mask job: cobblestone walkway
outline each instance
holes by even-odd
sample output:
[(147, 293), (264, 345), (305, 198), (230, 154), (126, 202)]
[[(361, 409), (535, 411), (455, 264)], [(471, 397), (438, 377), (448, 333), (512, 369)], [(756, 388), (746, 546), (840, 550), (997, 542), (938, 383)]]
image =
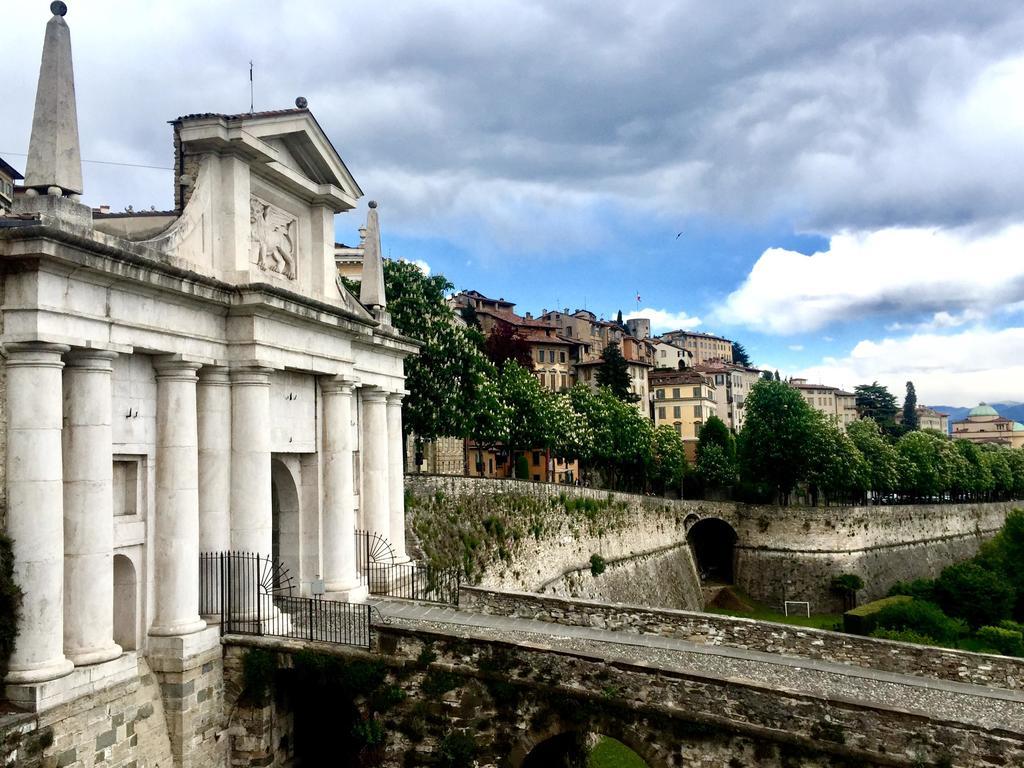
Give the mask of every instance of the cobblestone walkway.
[(394, 600), (378, 600), (373, 603), (392, 625), (426, 628), (448, 634), (528, 643), (565, 651), (593, 654), (612, 661), (639, 662), (656, 668), (723, 680), (752, 683), (779, 690), (909, 712), (989, 728), (1003, 728), (1024, 736), (1024, 692), (866, 669), (860, 667), (735, 648), (706, 646), (679, 639), (576, 626), (565, 626), (534, 620), (489, 615)]

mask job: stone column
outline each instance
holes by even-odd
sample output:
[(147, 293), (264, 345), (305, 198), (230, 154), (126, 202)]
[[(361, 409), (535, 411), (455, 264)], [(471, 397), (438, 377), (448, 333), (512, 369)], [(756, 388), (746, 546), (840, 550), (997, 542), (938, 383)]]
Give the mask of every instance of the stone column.
[[(200, 369), (197, 390), (197, 409), (199, 472), (199, 548), (202, 553), (227, 552), (231, 547), (230, 532), (231, 396), (230, 380), (227, 367), (204, 366)], [(201, 613), (208, 622), (220, 620), (220, 570), (218, 562), (210, 561), (206, 573), (202, 574), (206, 589), (201, 596)]]
[(64, 408), (65, 428), (63, 433), (64, 507), (64, 651), (75, 665), (95, 664), (121, 656), (122, 649), (113, 642), (113, 504), (111, 411), (112, 405), (112, 362), (117, 353), (95, 350), (76, 350), (67, 355), (64, 376)]
[(6, 449), (7, 515), (6, 533), (13, 539), (14, 579), (23, 592), (22, 613), (6, 680), (9, 684), (35, 683), (58, 678), (70, 672), (74, 666), (63, 654), (63, 561), (64, 555), (61, 427), (62, 423), (62, 355), (69, 347), (40, 343), (6, 345), (7, 409)]
[(351, 417), (353, 382), (334, 378), (322, 381), (323, 423), (322, 457), (323, 467), (323, 577), (327, 592), (342, 592), (351, 590), (358, 586), (359, 578), (355, 560), (356, 556)]
[(389, 493), (389, 526), (391, 542), (395, 552), (396, 560), (405, 561), (409, 560), (405, 546), (405, 518), (404, 495), (403, 452), (402, 419), (402, 401), (405, 393), (388, 393), (387, 399), (388, 469)]
[(359, 391), (363, 406), (361, 445), (362, 484), (361, 509), (364, 523), (368, 531), (377, 533), (390, 541), (390, 522), (388, 468), (388, 439), (386, 405), (387, 392), (375, 387), (362, 387)]
[(207, 626), (198, 615), (199, 509), (198, 486), (198, 446), (196, 392), (198, 364), (167, 356), (155, 359), (157, 387), (157, 428), (154, 556), (155, 568), (155, 618), (149, 633), (156, 635), (184, 635), (201, 630)]
[(270, 379), (271, 368), (247, 367), (232, 370), (230, 374), (232, 415), (231, 420), (230, 500), (231, 518), (230, 544), (233, 550), (271, 555), (273, 542), (272, 525)]

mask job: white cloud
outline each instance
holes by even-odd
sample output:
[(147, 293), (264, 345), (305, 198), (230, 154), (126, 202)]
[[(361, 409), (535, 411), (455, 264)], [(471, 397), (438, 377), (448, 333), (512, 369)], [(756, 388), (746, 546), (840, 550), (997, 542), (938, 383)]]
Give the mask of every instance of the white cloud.
[(701, 325), (701, 317), (691, 316), (684, 311), (672, 312), (662, 309), (647, 308), (625, 314), (624, 319), (642, 318), (650, 320), (652, 332), (656, 333), (680, 329), (693, 329)]
[(983, 312), (973, 309), (967, 309), (962, 312), (956, 314), (945, 311), (936, 312), (929, 321), (918, 323), (906, 323), (896, 322), (886, 325), (886, 330), (891, 332), (902, 331), (926, 331), (947, 329), (959, 327), (971, 323), (976, 323), (984, 320), (985, 316)]
[(424, 276), (429, 276), (431, 272), (431, 268), (429, 264), (424, 260), (420, 259), (416, 259), (411, 262), (422, 272)]
[(811, 331), (847, 319), (860, 321), (869, 316), (931, 314), (931, 320), (922, 329), (951, 328), (979, 320), (995, 307), (1024, 298), (1024, 226), (1013, 225), (985, 235), (968, 228), (946, 229), (891, 228), (870, 232), (846, 232), (832, 236), (828, 250), (808, 255), (779, 248), (765, 250), (739, 288), (731, 293), (715, 314), (717, 320), (782, 334)]
[(828, 358), (795, 374), (809, 380), (847, 388), (877, 380), (901, 399), (907, 381), (913, 381), (920, 403), (972, 406), (983, 400), (993, 401), (1020, 400), (1024, 389), (1024, 327), (998, 330), (974, 328), (953, 334), (919, 333), (904, 338), (860, 341), (844, 358)]
[(795, 352), (799, 352), (804, 350), (804, 346), (800, 344), (788, 345), (788, 349)]

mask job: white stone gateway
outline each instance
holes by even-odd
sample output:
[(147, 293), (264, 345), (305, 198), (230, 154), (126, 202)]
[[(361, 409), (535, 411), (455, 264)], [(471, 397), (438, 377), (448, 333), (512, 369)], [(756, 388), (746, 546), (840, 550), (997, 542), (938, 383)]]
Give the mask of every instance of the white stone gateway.
[(0, 278), (3, 282), (4, 418), (5, 528), (14, 543), (16, 580), (24, 592), (23, 617), (6, 681), (10, 698), (43, 709), (134, 674), (136, 655), (143, 652), (154, 670), (183, 674), (218, 643), (218, 630), (199, 614), (199, 552), (233, 549), (276, 556), (306, 593), (322, 582), (330, 597), (360, 601), (367, 593), (356, 563), (355, 529), (368, 529), (390, 540), (398, 558), (405, 558), (401, 421), (405, 358), (418, 348), (391, 326), (384, 293), (376, 205), (370, 204), (362, 302), (339, 287), (334, 257), (334, 216), (354, 208), (362, 192), (308, 108), (233, 115), (201, 113), (173, 120), (175, 211), (95, 215), (77, 199), (82, 190), (70, 40), (63, 3), (54, 3), (45, 38), (26, 179), (9, 216), (0, 219)]

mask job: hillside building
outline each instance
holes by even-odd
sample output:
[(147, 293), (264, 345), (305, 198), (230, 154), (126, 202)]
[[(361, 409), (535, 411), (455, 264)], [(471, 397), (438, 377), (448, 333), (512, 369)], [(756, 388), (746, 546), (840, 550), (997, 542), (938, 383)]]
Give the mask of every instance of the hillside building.
[(1024, 425), (999, 415), (995, 409), (985, 403), (981, 403), (971, 409), (965, 419), (954, 422), (952, 426), (952, 436), (956, 439), (961, 439), (980, 444), (991, 444), (1014, 448), (1024, 447)]
[(655, 426), (670, 425), (683, 439), (688, 459), (693, 463), (696, 459), (696, 447), (701, 427), (717, 410), (714, 380), (694, 370), (671, 371), (667, 370), (655, 370), (650, 372), (650, 384), (653, 395), (651, 402), (652, 416)]
[(834, 419), (836, 423), (844, 428), (851, 423), (859, 418), (856, 407), (856, 394), (835, 387), (821, 384), (811, 384), (802, 378), (791, 378), (788, 384), (798, 390), (811, 407), (828, 417)]
[(731, 363), (720, 361), (709, 361), (692, 366), (692, 370), (699, 372), (715, 383), (714, 394), (716, 405), (716, 414), (733, 432), (738, 432), (743, 426), (745, 419), (745, 403), (751, 389), (762, 376), (762, 371)]
[(10, 211), (14, 197), (14, 186), (16, 181), (23, 179), (22, 174), (0, 157), (0, 215), (4, 215)]
[(693, 354), (693, 363), (697, 364), (714, 360), (733, 362), (733, 355), (732, 342), (722, 337), (706, 333), (682, 330), (677, 330), (664, 333), (659, 339), (680, 346)]

